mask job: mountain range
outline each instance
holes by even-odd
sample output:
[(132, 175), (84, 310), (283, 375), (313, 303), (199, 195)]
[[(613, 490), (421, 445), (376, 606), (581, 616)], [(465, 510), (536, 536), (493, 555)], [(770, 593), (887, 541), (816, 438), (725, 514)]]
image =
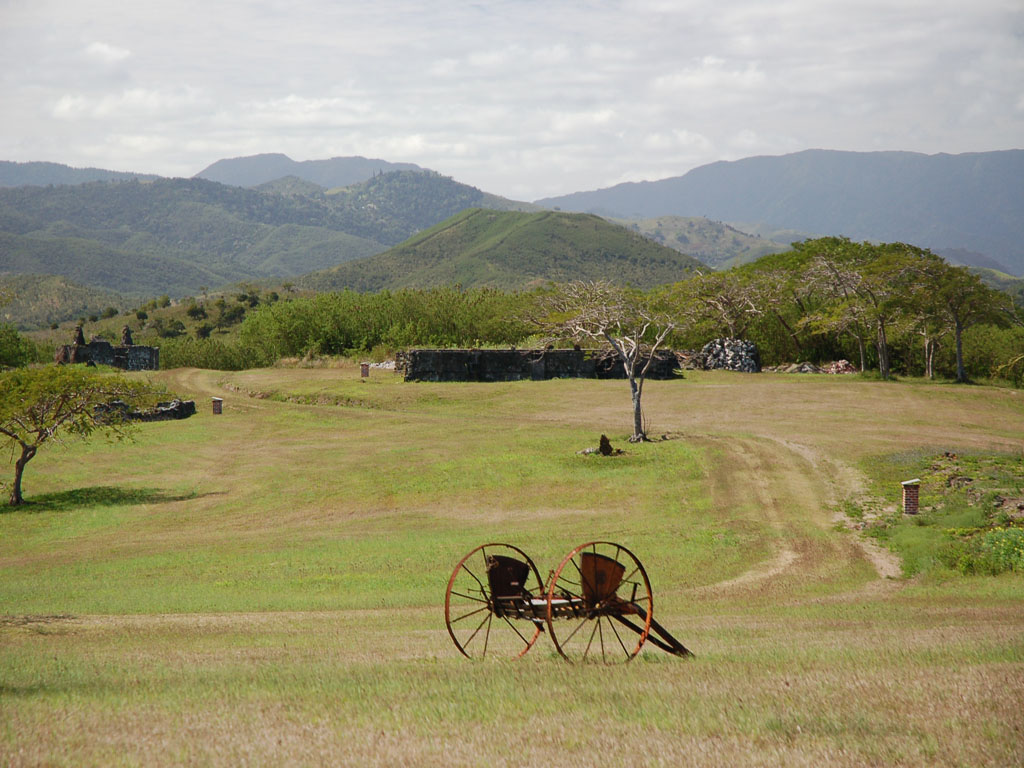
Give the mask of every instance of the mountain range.
[[(951, 260), (1020, 275), (1024, 268), (1024, 150), (955, 155), (923, 155), (901, 152), (860, 153), (813, 150), (789, 155), (713, 163), (672, 179), (628, 184), (529, 203), (503, 199), (419, 166), (358, 157), (298, 162), (278, 153), (218, 161), (190, 179), (72, 168), (51, 163), (0, 163), (0, 275), (60, 275), (65, 281), (44, 296), (67, 295), (68, 281), (99, 291), (97, 301), (115, 291), (127, 296), (182, 295), (243, 281), (285, 279), (323, 287), (375, 288), (433, 284), (440, 280), (514, 288), (548, 279), (605, 275), (640, 286), (667, 279), (697, 259), (718, 269), (743, 263), (810, 236), (840, 234), (856, 240), (901, 241), (927, 246)], [(593, 212), (612, 220), (599, 228)]]
[(682, 176), (647, 182), (626, 183), (603, 189), (538, 200), (537, 205), (624, 218), (646, 218), (664, 216), (702, 216), (731, 223), (748, 233), (766, 225), (775, 229), (787, 228), (821, 235), (844, 235), (854, 240), (901, 241), (935, 250), (958, 249), (983, 255), (1008, 272), (1024, 275), (1024, 150), (929, 155), (907, 152), (851, 152), (809, 150), (799, 153), (770, 157), (754, 157), (732, 162), (718, 162), (696, 168)]
[(423, 171), (420, 166), (410, 163), (397, 163), (361, 157), (337, 157), (325, 160), (295, 161), (283, 154), (272, 153), (252, 156), (219, 160), (196, 174), (197, 178), (235, 186), (254, 187), (286, 177), (297, 177), (327, 189), (347, 186), (364, 181), (378, 174), (394, 171)]

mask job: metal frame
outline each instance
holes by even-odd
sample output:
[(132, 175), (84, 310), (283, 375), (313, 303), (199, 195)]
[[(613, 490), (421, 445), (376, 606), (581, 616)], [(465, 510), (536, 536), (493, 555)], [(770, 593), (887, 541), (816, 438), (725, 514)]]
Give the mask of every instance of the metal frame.
[[(647, 640), (668, 653), (685, 658), (693, 654), (654, 619), (653, 595), (648, 575), (637, 556), (624, 546), (608, 541), (589, 541), (574, 548), (562, 560), (545, 585), (533, 561), (520, 549), (507, 543), (489, 543), (474, 548), (459, 561), (448, 582), (445, 599), (445, 622), (450, 636), (461, 653), (469, 658), (500, 657), (520, 658), (532, 648), (541, 632), (547, 628), (557, 652), (570, 663), (625, 663), (635, 658)], [(637, 636), (634, 646), (630, 632)]]

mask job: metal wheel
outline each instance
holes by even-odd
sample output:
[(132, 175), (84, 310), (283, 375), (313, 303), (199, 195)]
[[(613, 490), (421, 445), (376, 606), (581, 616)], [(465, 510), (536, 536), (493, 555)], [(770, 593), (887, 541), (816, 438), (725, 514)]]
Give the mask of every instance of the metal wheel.
[(635, 555), (623, 546), (610, 542), (595, 541), (579, 545), (566, 556), (551, 577), (547, 593), (546, 620), (551, 638), (560, 654), (570, 662), (611, 664), (628, 662), (638, 654), (650, 631), (653, 611), (653, 598), (649, 581), (643, 566)]
[(517, 658), (529, 651), (542, 630), (546, 607), (544, 584), (534, 563), (523, 551), (509, 544), (491, 543), (477, 547), (464, 556), (455, 567), (448, 584), (445, 600), (445, 621), (450, 636), (461, 653), (470, 658), (496, 657), (501, 658)]

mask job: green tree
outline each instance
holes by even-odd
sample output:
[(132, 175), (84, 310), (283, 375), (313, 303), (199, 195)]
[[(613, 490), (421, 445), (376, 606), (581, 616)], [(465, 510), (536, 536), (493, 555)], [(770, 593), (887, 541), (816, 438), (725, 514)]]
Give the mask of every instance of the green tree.
[(966, 329), (981, 323), (1004, 326), (1009, 325), (1015, 314), (1010, 296), (984, 285), (979, 277), (963, 267), (954, 267), (941, 262), (930, 264), (928, 272), (932, 279), (933, 290), (928, 291), (934, 305), (934, 313), (954, 335), (957, 382), (965, 383), (968, 379), (964, 363), (963, 344), (963, 334)]
[(33, 344), (18, 333), (14, 326), (4, 323), (0, 323), (0, 367), (14, 367), (26, 365), (35, 359), (35, 349)]
[(909, 309), (924, 288), (919, 271), (921, 260), (932, 254), (919, 248), (901, 243), (875, 245), (870, 243), (854, 243), (847, 239), (832, 237), (808, 242), (801, 246), (814, 254), (806, 273), (807, 279), (823, 287), (832, 297), (832, 301), (806, 320), (813, 326), (849, 333), (857, 339), (861, 354), (862, 371), (864, 366), (864, 349), (866, 338), (873, 337), (881, 378), (888, 379), (891, 374), (891, 345), (894, 334), (899, 333), (908, 322)]
[(26, 368), (0, 374), (0, 390), (5, 394), (0, 401), (0, 435), (10, 441), (15, 462), (14, 475), (9, 504), (15, 506), (23, 504), (22, 481), (25, 468), (41, 447), (49, 442), (60, 442), (65, 436), (86, 439), (97, 433), (118, 439), (130, 436), (133, 425), (118, 409), (99, 412), (99, 408), (117, 399), (131, 406), (141, 404), (159, 393), (150, 384), (131, 380), (119, 374), (104, 374), (70, 366), (49, 366), (40, 368)]

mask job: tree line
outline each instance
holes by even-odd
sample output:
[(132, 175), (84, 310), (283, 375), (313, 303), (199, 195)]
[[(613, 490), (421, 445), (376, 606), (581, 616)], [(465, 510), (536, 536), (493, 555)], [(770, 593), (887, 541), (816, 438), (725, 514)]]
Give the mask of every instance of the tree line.
[[(671, 320), (674, 328), (663, 343), (675, 349), (698, 349), (715, 337), (745, 338), (758, 344), (765, 365), (805, 361), (819, 364), (842, 358), (885, 379), (894, 375), (941, 376), (962, 381), (995, 376), (1019, 383), (1024, 376), (1024, 333), (1020, 312), (1007, 293), (990, 288), (966, 268), (952, 266), (927, 250), (901, 243), (873, 244), (832, 237), (803, 242), (784, 253), (769, 255), (743, 267), (701, 274), (651, 290), (630, 292)], [(349, 290), (249, 304), (236, 337), (207, 338), (210, 333), (159, 338), (164, 367), (186, 366), (237, 369), (269, 365), (282, 358), (312, 355), (370, 355), (381, 358), (407, 347), (527, 346), (550, 340), (537, 323), (538, 309), (566, 286), (551, 285), (523, 292), (480, 288), (464, 290), (457, 286), (360, 293)], [(9, 327), (0, 327), (0, 365), (20, 365), (40, 359), (28, 342)]]

